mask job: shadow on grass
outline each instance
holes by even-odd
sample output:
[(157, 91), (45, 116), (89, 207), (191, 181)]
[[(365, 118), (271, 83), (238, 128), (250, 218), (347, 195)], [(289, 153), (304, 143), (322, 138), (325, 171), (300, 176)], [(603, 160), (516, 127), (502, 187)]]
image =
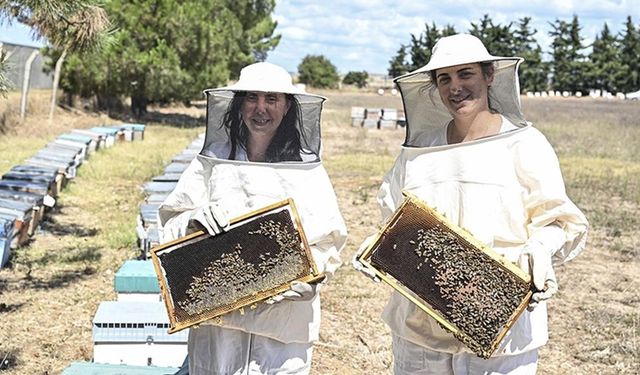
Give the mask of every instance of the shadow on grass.
[(30, 269), (34, 266), (46, 266), (52, 264), (66, 265), (76, 263), (98, 262), (102, 256), (100, 252), (101, 248), (96, 246), (90, 246), (80, 249), (75, 246), (59, 249), (54, 252), (47, 252), (41, 257), (32, 259), (28, 258), (23, 261)]
[(9, 369), (16, 368), (18, 364), (18, 358), (17, 353), (19, 353), (19, 349), (0, 349), (0, 371)]
[(34, 277), (30, 276), (25, 279), (25, 288), (34, 289), (50, 289), (64, 287), (72, 283), (86, 278), (96, 273), (96, 268), (89, 266), (85, 266), (80, 269), (74, 270), (67, 270), (58, 272), (49, 278), (39, 277)]
[(133, 117), (128, 113), (109, 113), (109, 117), (125, 122), (131, 122), (146, 123), (150, 122), (170, 125), (183, 128), (184, 127), (193, 127), (204, 126), (206, 122), (205, 116), (193, 116), (181, 113), (165, 113), (157, 111), (149, 111), (140, 118)]
[(95, 228), (89, 228), (73, 223), (69, 224), (67, 223), (63, 224), (58, 222), (55, 217), (50, 215), (45, 217), (40, 223), (40, 229), (53, 235), (60, 236), (68, 235), (72, 235), (76, 237), (92, 237), (98, 234), (98, 230)]
[[(24, 304), (25, 303), (14, 304), (0, 303), (0, 314), (5, 313), (9, 313), (17, 310), (21, 308)], [(1, 292), (2, 288), (0, 285), (0, 290)]]

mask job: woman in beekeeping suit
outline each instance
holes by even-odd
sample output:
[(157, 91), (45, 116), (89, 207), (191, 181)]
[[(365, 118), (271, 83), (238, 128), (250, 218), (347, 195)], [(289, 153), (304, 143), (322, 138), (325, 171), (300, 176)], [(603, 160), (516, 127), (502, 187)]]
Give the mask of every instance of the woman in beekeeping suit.
[[(320, 159), (320, 119), (323, 97), (306, 93), (294, 86), (290, 75), (281, 67), (268, 63), (256, 63), (242, 69), (239, 81), (231, 86), (207, 90), (207, 130), (203, 149), (183, 174), (176, 187), (159, 209), (164, 243), (199, 229), (206, 229), (212, 236), (225, 230), (227, 220), (288, 198), (293, 198), (314, 258), (320, 272), (330, 276), (340, 264), (339, 253), (346, 242), (346, 228), (338, 208), (335, 193)], [(189, 374), (308, 374), (311, 364), (312, 344), (319, 336), (320, 315), (319, 284), (294, 283), (288, 291), (266, 303), (261, 303), (254, 309), (235, 311), (191, 329), (188, 342)]]
[[(513, 262), (517, 263), (531, 275), (536, 289), (531, 304), (512, 327), (493, 356), (487, 360), (477, 357), (432, 318), (396, 291), (382, 313), (392, 332), (395, 374), (535, 374), (539, 349), (548, 339), (546, 302), (558, 289), (552, 264), (560, 264), (573, 258), (584, 249), (588, 224), (583, 214), (567, 197), (557, 158), (546, 138), (525, 120), (521, 111), (517, 70), (521, 58), (491, 56), (477, 37), (460, 34), (440, 39), (434, 47), (428, 65), (395, 79), (401, 91), (407, 118), (406, 139), (395, 164), (385, 177), (378, 196), (384, 217), (389, 217), (403, 200), (402, 190), (410, 192)], [(358, 262), (354, 261), (354, 266), (367, 274)]]

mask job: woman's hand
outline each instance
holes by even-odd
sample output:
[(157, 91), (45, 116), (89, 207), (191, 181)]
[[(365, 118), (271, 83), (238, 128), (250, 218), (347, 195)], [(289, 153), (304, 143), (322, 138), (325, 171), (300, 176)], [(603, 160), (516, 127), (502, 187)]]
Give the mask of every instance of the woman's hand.
[(212, 236), (219, 234), (227, 230), (229, 225), (229, 222), (224, 211), (214, 203), (210, 203), (195, 210), (189, 219), (188, 232), (191, 231), (204, 230)]

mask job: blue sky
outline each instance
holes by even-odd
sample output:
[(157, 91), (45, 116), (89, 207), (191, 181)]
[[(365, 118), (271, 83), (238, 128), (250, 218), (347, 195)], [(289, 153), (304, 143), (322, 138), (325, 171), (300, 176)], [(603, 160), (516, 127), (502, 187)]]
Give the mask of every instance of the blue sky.
[[(504, 25), (527, 16), (532, 17), (532, 26), (539, 31), (535, 36), (545, 51), (551, 43), (548, 33), (552, 28), (549, 24), (557, 19), (571, 21), (574, 14), (578, 16), (582, 29), (581, 34), (587, 44), (601, 31), (605, 21), (614, 33), (620, 32), (626, 19), (629, 14), (636, 25), (640, 25), (640, 0), (528, 0), (524, 1), (502, 0), (458, 0), (436, 1), (396, 0), (352, 0), (348, 1), (276, 0), (274, 19), (278, 21), (276, 32), (282, 35), (279, 46), (269, 53), (267, 61), (281, 65), (291, 72), (297, 71), (297, 66), (307, 54), (324, 55), (344, 74), (350, 71), (366, 71), (370, 73), (386, 73), (391, 57), (395, 55), (400, 45), (410, 43), (411, 34), (419, 35), (425, 29), (425, 23), (434, 23), (440, 28), (448, 24), (454, 25), (457, 31), (462, 32), (469, 30), (471, 22), (478, 22), (486, 13), (496, 23)], [(33, 45), (38, 43), (31, 40), (28, 28), (15, 24), (11, 27), (0, 25), (0, 41)]]

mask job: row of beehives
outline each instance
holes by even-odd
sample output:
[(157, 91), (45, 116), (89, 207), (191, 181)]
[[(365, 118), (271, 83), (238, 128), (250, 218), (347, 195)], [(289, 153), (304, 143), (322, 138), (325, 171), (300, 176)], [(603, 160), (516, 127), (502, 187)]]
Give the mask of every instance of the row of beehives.
[(9, 261), (11, 249), (24, 245), (34, 234), (45, 213), (54, 206), (58, 194), (68, 181), (75, 177), (77, 169), (94, 151), (113, 146), (117, 141), (130, 141), (144, 138), (144, 124), (118, 124), (116, 125), (94, 127), (90, 129), (75, 129), (59, 136), (21, 164), (13, 166), (0, 180), (0, 269)]
[(101, 302), (93, 319), (92, 329), (93, 339), (93, 363), (81, 362), (74, 362), (64, 371), (63, 375), (85, 374), (92, 371), (99, 374), (123, 373), (166, 374), (175, 372), (182, 365), (187, 353), (187, 342), (188, 330), (168, 335), (169, 321), (161, 295), (157, 277), (149, 256), (150, 248), (159, 243), (158, 228), (158, 207), (175, 186), (182, 173), (201, 149), (204, 141), (204, 134), (195, 140), (181, 153), (175, 156), (170, 164), (166, 166), (162, 175), (156, 176), (150, 181), (144, 184), (145, 201), (141, 204), (136, 227), (142, 260), (127, 260), (115, 274), (114, 285), (118, 300)]
[(351, 111), (352, 126), (359, 127), (381, 129), (387, 128), (392, 129), (405, 126), (406, 122), (405, 114), (403, 109), (387, 108), (375, 108), (353, 107), (352, 106)]

